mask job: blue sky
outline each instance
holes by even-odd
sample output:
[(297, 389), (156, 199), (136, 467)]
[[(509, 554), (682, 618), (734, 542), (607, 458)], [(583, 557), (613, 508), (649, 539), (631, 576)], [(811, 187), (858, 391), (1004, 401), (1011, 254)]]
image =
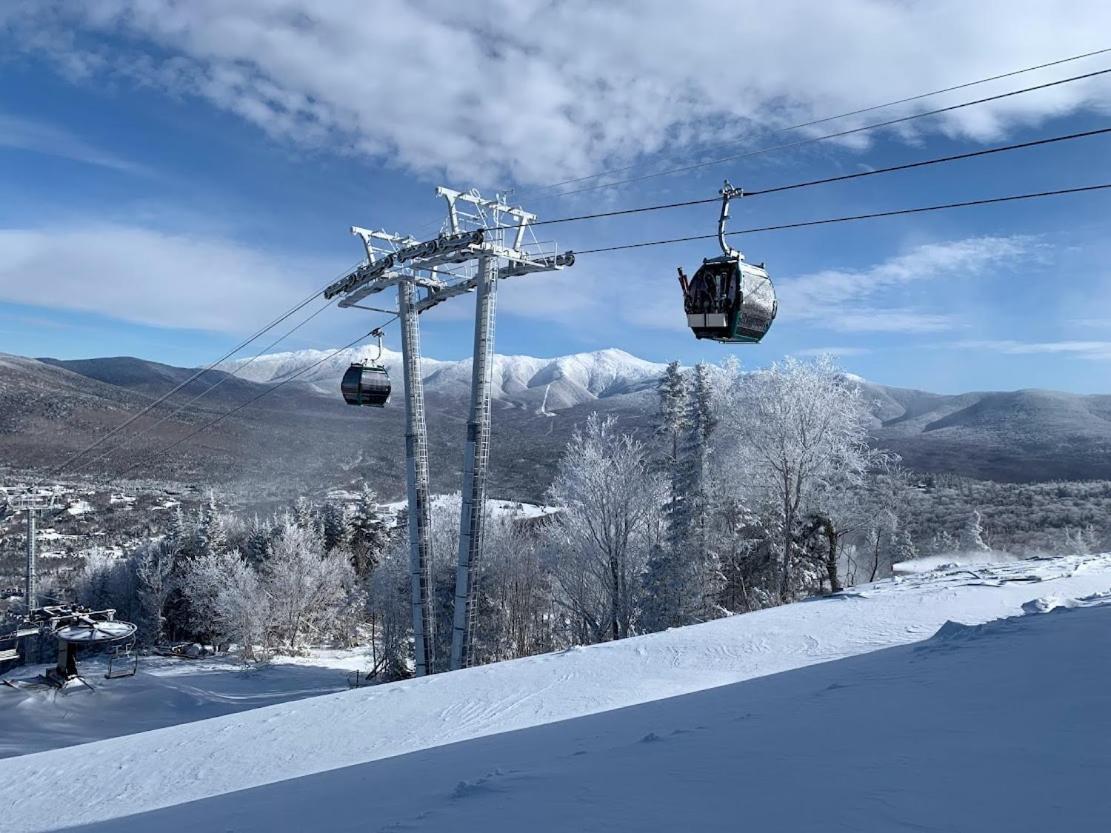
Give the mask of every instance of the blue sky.
[[(848, 140), (824, 143), (563, 198), (541, 185), (628, 164), (635, 175), (708, 158), (784, 141), (775, 128), (1108, 46), (1097, 33), (1111, 31), (1111, 13), (1098, 3), (1076, 2), (1069, 15), (1000, 3), (908, 5), (850, 0), (832, 6), (688, 3), (680, 26), (669, 3), (492, 3), (464, 16), (449, 2), (375, 2), (103, 0), (99, 2), (7, 4), (0, 20), (0, 351), (39, 356), (135, 355), (181, 365), (205, 364), (358, 260), (361, 246), (347, 231), (352, 223), (432, 236), (444, 216), (433, 186), (513, 188), (513, 199), (545, 218), (712, 195), (723, 178), (752, 189), (1109, 125), (1109, 77), (1058, 87)], [(1105, 393), (1111, 359), (1111, 274), (1106, 230), (1111, 194), (1094, 194), (734, 238), (751, 260), (765, 261), (781, 292), (780, 319), (759, 348), (696, 342), (684, 328), (674, 270), (716, 253), (712, 241), (588, 256), (561, 274), (512, 279), (500, 288), (497, 351), (549, 356), (614, 346), (651, 360), (716, 361), (733, 354), (752, 368), (789, 355), (834, 351), (847, 369), (879, 382), (942, 391), (1039, 387)], [(1111, 138), (1093, 139), (741, 201), (732, 210), (736, 228), (1111, 181)], [(573, 250), (714, 231), (717, 208), (709, 206), (544, 228), (541, 237)], [(853, 126), (1111, 66), (1111, 53), (817, 128)], [(464, 358), (471, 350), (471, 300), (462, 297), (422, 317), (425, 352), (435, 358)], [(372, 314), (330, 309), (281, 345), (284, 349), (338, 346), (370, 328)]]

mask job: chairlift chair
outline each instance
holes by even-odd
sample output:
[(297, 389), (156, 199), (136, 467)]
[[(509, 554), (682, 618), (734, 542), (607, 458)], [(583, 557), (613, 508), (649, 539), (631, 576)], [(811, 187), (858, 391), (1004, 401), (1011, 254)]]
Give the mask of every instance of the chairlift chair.
[(375, 330), (373, 334), (377, 336), (377, 354), (374, 359), (352, 363), (341, 380), (341, 392), (348, 405), (384, 408), (391, 398), (392, 388), (388, 370), (380, 361), (382, 353), (382, 330)]
[(725, 343), (759, 343), (768, 331), (777, 313), (777, 302), (773, 285), (763, 264), (757, 265), (748, 263), (741, 252), (730, 247), (726, 240), (726, 223), (728, 219), (730, 199), (744, 195), (741, 189), (734, 188), (726, 181), (721, 191), (722, 204), (718, 227), (718, 238), (723, 255), (705, 259), (691, 279), (679, 268), (679, 280), (684, 296), (684, 307), (688, 325), (698, 339), (709, 339)]
[(108, 666), (105, 675), (105, 679), (117, 679), (136, 675), (138, 664), (138, 655), (136, 651), (136, 641), (133, 637), (128, 640), (107, 646)]

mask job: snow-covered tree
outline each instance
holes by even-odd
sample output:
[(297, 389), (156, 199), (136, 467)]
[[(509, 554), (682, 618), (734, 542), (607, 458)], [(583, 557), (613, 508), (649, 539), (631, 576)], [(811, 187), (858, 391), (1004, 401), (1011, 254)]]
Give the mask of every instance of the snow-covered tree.
[(243, 553), (248, 563), (257, 568), (269, 558), (271, 550), (272, 530), (269, 524), (262, 522), (256, 514), (247, 526), (246, 532), (243, 539)]
[(183, 575), (183, 591), (190, 601), (190, 609), (199, 621), (195, 628), (195, 632), (205, 634), (215, 643), (237, 643), (244, 659), (254, 658), (258, 647), (264, 644), (266, 636), (265, 629), (268, 620), (269, 597), (262, 586), (257, 573), (238, 552), (223, 551), (205, 553), (191, 560)]
[(933, 555), (947, 555), (956, 552), (958, 548), (957, 540), (945, 529), (941, 528), (936, 531), (930, 539), (928, 547), (929, 553)]
[(969, 515), (961, 530), (958, 542), (958, 548), (960, 552), (968, 553), (981, 552), (988, 552), (991, 548), (984, 542), (983, 537), (982, 517), (979, 511), (973, 510)]
[(327, 500), (319, 509), (317, 522), (320, 529), (325, 550), (329, 552), (338, 547), (342, 546), (346, 547), (348, 543), (349, 529), (347, 511), (343, 505)]
[(713, 496), (717, 491), (711, 484), (712, 472), (709, 462), (711, 436), (717, 424), (714, 380), (710, 366), (700, 362), (689, 374), (679, 374), (676, 363), (672, 363), (661, 384), (661, 433), (672, 440), (667, 465), (670, 489), (666, 512), (666, 534), (661, 545), (651, 553), (644, 578), (645, 596), (642, 618), (645, 630), (658, 630), (704, 620), (717, 615), (717, 597), (724, 583), (712, 527)]
[(651, 542), (652, 515), (658, 515), (663, 495), (660, 480), (650, 472), (647, 451), (641, 442), (617, 430), (615, 418), (591, 414), (583, 427), (575, 428), (548, 493), (550, 501), (561, 508), (550, 529), (555, 574), (560, 588), (560, 602), (575, 620), (575, 628), (586, 641), (624, 638), (633, 631), (641, 586), (641, 574)]
[(370, 576), (368, 605), (371, 621), (374, 664), (378, 677), (386, 682), (410, 676), (411, 638), (411, 596), (408, 566), (409, 555), (407, 542), (396, 538), (382, 553), (378, 566)]
[(337, 550), (325, 555), (322, 541), (317, 529), (300, 526), (291, 515), (283, 519), (270, 556), (263, 569), (263, 581), (271, 602), (270, 607), (274, 632), (278, 644), (293, 650), (308, 642), (317, 642), (331, 637), (348, 624), (349, 608), (353, 604), (354, 574), (345, 551)]
[(687, 415), (689, 394), (687, 377), (677, 360), (668, 364), (661, 378), (657, 388), (659, 403), (659, 419), (656, 434), (661, 438), (667, 460), (677, 461), (681, 442), (687, 426)]
[(725, 471), (731, 475), (737, 491), (746, 496), (750, 504), (770, 513), (778, 530), (779, 598), (788, 600), (794, 592), (792, 580), (799, 549), (798, 534), (807, 520), (817, 513), (835, 521), (827, 510), (828, 495), (849, 490), (861, 481), (873, 458), (866, 441), (870, 414), (858, 385), (846, 379), (830, 357), (823, 357), (810, 363), (791, 358), (764, 371), (737, 377), (724, 398), (722, 413), (732, 441), (719, 449)]
[(476, 582), (478, 617), (473, 646), (474, 660), (479, 663), (509, 659), (553, 650), (557, 645), (553, 626), (559, 617), (552, 600), (552, 583), (543, 561), (543, 550), (535, 533), (508, 516), (489, 518), (485, 536), (484, 559)]
[(908, 531), (904, 528), (899, 528), (893, 533), (891, 544), (891, 559), (893, 564), (897, 564), (903, 562), (912, 560), (918, 557), (918, 549)]
[(372, 573), (382, 556), (391, 539), (391, 527), (379, 509), (376, 493), (368, 487), (364, 487), (360, 494), (358, 502), (351, 512), (347, 515), (349, 545), (353, 556), (353, 565), (357, 574), (364, 578)]
[(122, 619), (132, 620), (136, 612), (137, 601), (137, 583), (134, 569), (129, 559), (121, 558), (110, 552), (99, 548), (95, 548), (85, 555), (84, 562), (74, 582), (74, 590), (77, 602), (95, 609), (116, 609)]
[(163, 638), (165, 627), (165, 606), (173, 588), (172, 579), (178, 554), (177, 546), (172, 539), (166, 538), (157, 542), (150, 542), (134, 553), (131, 558), (137, 581), (136, 596), (138, 604), (139, 615), (136, 621), (140, 638), (149, 643), (157, 643)]
[(1062, 551), (1067, 554), (1080, 555), (1087, 555), (1100, 551), (1099, 537), (1093, 525), (1089, 524), (1079, 528), (1065, 527), (1062, 537)]

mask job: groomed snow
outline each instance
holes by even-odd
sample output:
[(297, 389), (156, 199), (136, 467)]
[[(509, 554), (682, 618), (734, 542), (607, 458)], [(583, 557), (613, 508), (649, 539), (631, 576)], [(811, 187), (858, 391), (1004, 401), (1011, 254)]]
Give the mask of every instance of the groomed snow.
[[(82, 659), (79, 670), (96, 689), (93, 693), (80, 689), (58, 697), (49, 691), (0, 688), (0, 759), (160, 728), (314, 696), (348, 690), (348, 679), (356, 669), (365, 672), (371, 663), (366, 648), (340, 651), (317, 651), (312, 657), (281, 658), (263, 667), (243, 667), (232, 659), (208, 658), (193, 660), (148, 656), (141, 659), (136, 677), (105, 681), (106, 659)], [(15, 668), (0, 677), (7, 680), (32, 679), (50, 666)]]
[[(1111, 555), (1036, 560), (920, 573), (859, 588), (849, 593), (629, 640), (384, 686), (318, 697), (183, 725), (0, 761), (0, 800), (6, 832), (75, 829), (112, 831), (479, 830), (490, 831), (702, 829), (815, 830), (998, 830), (1097, 829), (1111, 811), (1105, 785), (1111, 770), (1108, 650), (1111, 646), (1110, 608), (1041, 610), (1099, 602), (1111, 586)], [(1025, 618), (970, 628), (1002, 617), (1021, 616)]]

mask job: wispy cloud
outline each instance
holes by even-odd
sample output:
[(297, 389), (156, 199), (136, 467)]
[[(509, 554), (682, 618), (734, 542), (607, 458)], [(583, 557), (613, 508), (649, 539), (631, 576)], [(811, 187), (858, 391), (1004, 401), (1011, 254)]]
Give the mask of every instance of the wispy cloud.
[(1032, 238), (1017, 236), (1004, 237), (986, 236), (949, 242), (926, 244), (873, 266), (857, 270), (831, 269), (779, 281), (780, 308), (785, 317), (812, 322), (824, 329), (845, 332), (935, 332), (957, 327), (960, 319), (949, 310), (917, 309), (903, 304), (887, 307), (876, 302), (885, 297), (890, 299), (911, 284), (983, 275), (990, 270), (1010, 264), (1029, 254), (1035, 244)]
[(135, 226), (103, 225), (71, 229), (0, 229), (0, 301), (85, 312), (147, 325), (238, 333), (259, 318), (259, 311), (290, 307), (337, 272), (337, 264), (305, 259), (293, 259), (218, 238), (169, 233)]
[(1033, 355), (1042, 354), (1065, 355), (1084, 359), (1104, 361), (1111, 360), (1111, 341), (1093, 341), (1069, 340), (1042, 342), (1024, 342), (1012, 340), (962, 340), (945, 345), (954, 349), (991, 351), (1008, 355)]
[[(668, 0), (459, 3), (455, 0), (381, 0), (368, 9), (354, 2), (235, 0), (55, 0), (11, 13), (12, 46), (50, 58), (69, 76), (95, 80), (105, 73), (179, 94), (198, 96), (286, 140), (386, 158), (406, 167), (464, 178), (535, 183), (574, 176), (653, 153), (681, 151), (705, 142), (757, 142), (764, 130), (859, 107), (863, 89), (871, 102), (892, 99), (1060, 56), (1063, 43), (1075, 52), (1104, 46), (1097, 33), (1111, 29), (1111, 6), (1100, 0), (1076, 0), (1065, 15), (1052, 3), (946, 0), (924, 4), (845, 0), (836, 3), (687, 0), (678, 26), (676, 5)], [(1023, 125), (1089, 108), (1106, 108), (1105, 88), (1094, 79), (961, 110), (897, 132), (907, 140), (929, 130), (986, 140)], [(741, 42), (746, 56), (722, 73), (720, 55), (734, 55)], [(864, 148), (870, 139), (858, 135), (846, 144)], [(945, 43), (945, 50), (921, 48), (927, 43)], [(927, 100), (906, 108), (934, 106)]]
[(148, 167), (95, 147), (73, 133), (53, 125), (19, 116), (0, 113), (0, 147), (14, 148), (72, 160), (131, 174), (147, 175), (151, 173)]
[(868, 348), (857, 346), (824, 346), (822, 347), (813, 347), (794, 351), (792, 354), (799, 357), (819, 357), (823, 356), (848, 357), (866, 355), (873, 351)]

